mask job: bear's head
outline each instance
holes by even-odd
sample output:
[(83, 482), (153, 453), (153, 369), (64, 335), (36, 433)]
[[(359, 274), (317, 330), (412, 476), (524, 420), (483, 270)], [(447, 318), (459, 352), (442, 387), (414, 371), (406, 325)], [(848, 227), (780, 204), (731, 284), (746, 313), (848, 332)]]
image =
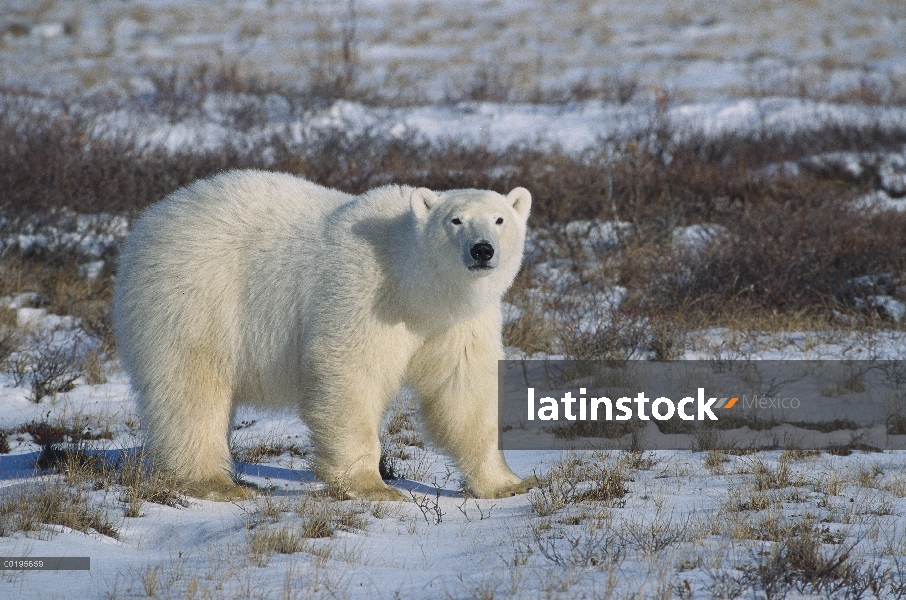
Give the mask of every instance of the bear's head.
[(461, 272), (472, 278), (483, 278), (496, 273), (510, 284), (521, 263), (527, 222), (531, 204), (531, 194), (519, 186), (504, 196), (495, 192), (470, 189), (436, 193), (426, 188), (417, 188), (411, 194), (411, 207), (417, 221), (426, 233), (422, 238), (428, 240), (432, 247), (431, 253), (439, 260), (438, 268)]

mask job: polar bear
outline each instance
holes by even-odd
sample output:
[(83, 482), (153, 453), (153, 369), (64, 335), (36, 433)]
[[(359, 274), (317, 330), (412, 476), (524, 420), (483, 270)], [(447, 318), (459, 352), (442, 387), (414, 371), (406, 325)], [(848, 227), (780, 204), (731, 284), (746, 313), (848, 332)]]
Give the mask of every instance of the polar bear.
[(494, 498), (526, 492), (534, 478), (522, 480), (509, 469), (497, 444), (497, 361), (502, 358), (501, 299), (520, 267), (531, 195), (518, 187), (505, 196), (486, 190), (435, 191), (391, 184), (355, 197), (287, 174), (245, 170), (224, 173), (189, 185), (144, 211), (122, 248), (114, 298), (114, 327), (123, 366), (130, 377), (147, 427), (149, 447), (159, 465), (177, 478), (190, 495), (222, 500), (252, 496), (249, 490), (234, 483), (228, 440), (233, 413), (240, 403), (297, 410), (311, 431), (316, 475), (352, 498), (401, 500), (404, 495), (384, 483), (379, 474), (379, 424), (389, 400), (402, 384), (409, 384), (418, 396), (428, 432), (436, 444), (453, 457), (471, 495)]

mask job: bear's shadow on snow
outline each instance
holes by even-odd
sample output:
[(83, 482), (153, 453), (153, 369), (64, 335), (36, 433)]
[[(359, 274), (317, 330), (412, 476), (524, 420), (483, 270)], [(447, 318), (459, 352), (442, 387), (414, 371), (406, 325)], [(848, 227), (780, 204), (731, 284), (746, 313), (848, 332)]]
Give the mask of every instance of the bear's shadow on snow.
[[(257, 478), (265, 478), (271, 481), (283, 481), (307, 483), (317, 483), (318, 481), (311, 471), (240, 462), (234, 462), (237, 475), (244, 475)], [(415, 481), (401, 478), (386, 482), (396, 488), (416, 494), (425, 494), (433, 496), (450, 497), (464, 497), (463, 492), (441, 488)], [(295, 490), (283, 490), (275, 489), (268, 491), (274, 495), (287, 496), (301, 493)]]
[[(250, 477), (265, 478), (272, 482), (282, 481), (297, 483), (319, 483), (310, 470), (295, 469), (241, 462), (234, 462), (237, 475), (246, 475)], [(43, 451), (13, 455), (0, 455), (0, 481), (5, 480), (26, 479), (47, 473), (37, 466), (43, 455)], [(396, 488), (418, 494), (447, 497), (463, 497), (461, 492), (445, 489), (406, 479), (399, 479), (389, 482)], [(85, 452), (102, 459), (113, 467), (127, 455), (138, 456), (142, 448), (136, 447), (122, 450), (90, 450)], [(304, 494), (306, 491), (273, 489), (268, 492), (274, 495), (285, 496)]]

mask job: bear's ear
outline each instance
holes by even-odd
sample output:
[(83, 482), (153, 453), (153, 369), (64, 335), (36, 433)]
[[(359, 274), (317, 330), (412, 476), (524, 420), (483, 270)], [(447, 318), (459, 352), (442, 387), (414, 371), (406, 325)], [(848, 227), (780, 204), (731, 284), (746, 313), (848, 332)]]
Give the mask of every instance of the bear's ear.
[(416, 215), (421, 216), (425, 215), (438, 204), (439, 198), (434, 192), (427, 188), (422, 187), (413, 191), (410, 200), (412, 210)]
[(506, 200), (519, 215), (525, 220), (527, 220), (531, 205), (531, 195), (529, 191), (521, 187), (517, 187), (507, 194)]

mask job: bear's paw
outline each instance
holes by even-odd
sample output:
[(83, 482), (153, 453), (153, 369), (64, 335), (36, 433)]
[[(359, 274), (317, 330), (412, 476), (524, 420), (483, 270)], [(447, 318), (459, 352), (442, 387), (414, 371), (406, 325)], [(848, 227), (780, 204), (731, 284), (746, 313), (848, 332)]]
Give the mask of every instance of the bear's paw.
[(241, 485), (230, 481), (214, 480), (187, 484), (182, 486), (182, 492), (189, 496), (205, 500), (220, 502), (227, 502), (248, 500), (258, 496), (255, 488), (249, 485)]
[(491, 489), (484, 489), (479, 491), (472, 489), (467, 489), (466, 493), (477, 498), (491, 498), (496, 499), (510, 497), (527, 493), (529, 489), (539, 487), (541, 481), (533, 475), (523, 479), (518, 480), (514, 483), (504, 484)]

